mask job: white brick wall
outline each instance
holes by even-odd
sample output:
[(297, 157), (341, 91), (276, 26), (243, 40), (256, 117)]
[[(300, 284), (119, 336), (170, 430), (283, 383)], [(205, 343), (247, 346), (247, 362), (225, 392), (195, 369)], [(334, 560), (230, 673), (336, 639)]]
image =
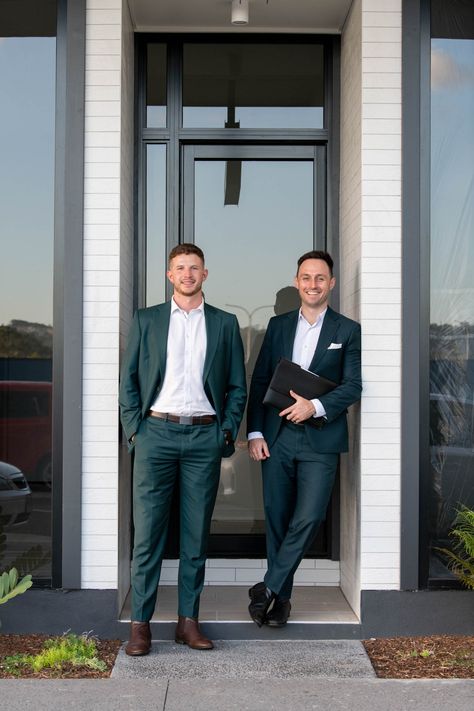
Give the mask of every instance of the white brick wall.
[[(364, 390), (360, 413), (356, 409), (351, 416), (351, 427), (356, 433), (360, 425), (360, 453), (356, 441), (352, 456), (344, 461), (342, 481), (342, 539), (341, 584), (352, 605), (356, 604), (357, 589), (395, 589), (399, 587), (400, 511), (401, 255), (401, 0), (354, 0), (342, 37), (341, 124), (341, 309), (361, 322), (363, 338), (363, 376)], [(360, 509), (350, 500), (352, 495), (360, 498)], [(357, 544), (350, 536), (357, 535)]]
[(86, 20), (85, 168), (84, 253), (83, 449), (82, 562), (82, 588), (115, 588), (117, 584), (118, 480), (118, 437), (117, 414), (119, 351), (120, 268), (122, 262), (120, 236), (127, 213), (121, 186), (123, 155), (121, 148), (122, 85), (122, 0), (88, 0)]

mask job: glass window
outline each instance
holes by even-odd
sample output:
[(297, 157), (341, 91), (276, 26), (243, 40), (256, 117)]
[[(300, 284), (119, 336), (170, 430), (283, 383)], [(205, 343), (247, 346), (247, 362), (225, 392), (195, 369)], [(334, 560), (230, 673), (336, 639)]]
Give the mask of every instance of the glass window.
[(167, 89), (167, 60), (166, 56), (167, 48), (165, 44), (147, 44), (146, 98), (146, 127), (161, 128), (166, 127), (167, 121), (166, 93)]
[(166, 244), (166, 146), (162, 144), (148, 144), (147, 151), (146, 222), (146, 273), (147, 277), (146, 290), (146, 305), (150, 306), (165, 301)]
[(246, 128), (323, 128), (324, 89), (324, 73), (323, 46), (315, 44), (184, 44), (183, 65), (183, 127)]
[[(429, 574), (431, 579), (450, 578), (442, 556), (437, 553), (436, 547), (452, 547), (450, 536), (457, 509), (462, 505), (474, 508), (474, 283), (472, 273), (474, 262), (474, 39), (438, 38), (431, 41), (431, 238), (430, 369), (430, 461), (429, 496), (424, 525), (428, 527), (431, 557)], [(444, 9), (448, 19), (446, 35), (457, 34), (465, 26), (455, 22), (455, 13), (449, 13), (450, 3), (445, 3)], [(436, 31), (440, 31), (442, 16), (437, 2)]]
[(3, 100), (0, 115), (0, 228), (3, 270), (0, 282), (0, 540), (5, 534), (5, 545), (0, 547), (0, 572), (15, 565), (21, 574), (32, 573), (36, 580), (48, 580), (51, 576), (52, 373), (53, 313), (53, 275), (55, 63), (56, 41), (54, 37), (7, 37), (0, 40), (0, 94)]

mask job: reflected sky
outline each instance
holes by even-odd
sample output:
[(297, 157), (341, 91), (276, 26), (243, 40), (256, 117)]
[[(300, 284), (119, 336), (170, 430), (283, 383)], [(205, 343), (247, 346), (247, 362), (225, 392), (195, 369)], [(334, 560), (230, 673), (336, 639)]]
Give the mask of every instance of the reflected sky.
[(473, 277), (474, 255), (474, 40), (433, 39), (432, 44), (431, 142), (431, 323), (454, 323), (466, 321), (474, 324), (474, 281)]
[(4, 38), (0, 40), (0, 93), (2, 109), (0, 115), (0, 234), (2, 261), (2, 277), (0, 281), (0, 324), (5, 324), (14, 318), (48, 324), (52, 324), (52, 303), (54, 192), (54, 122), (55, 100), (55, 60), (56, 38), (36, 38)]
[[(292, 284), (298, 257), (313, 247), (313, 161), (242, 161), (241, 189), (238, 205), (224, 205), (226, 162), (197, 160), (195, 164), (195, 241), (205, 252), (209, 275), (204, 289), (208, 302), (235, 313), (242, 327), (249, 325), (249, 314), (258, 307), (264, 307), (252, 315), (252, 325), (263, 328), (273, 314), (276, 292), (283, 287)], [(230, 304), (239, 305), (238, 309), (227, 306)]]

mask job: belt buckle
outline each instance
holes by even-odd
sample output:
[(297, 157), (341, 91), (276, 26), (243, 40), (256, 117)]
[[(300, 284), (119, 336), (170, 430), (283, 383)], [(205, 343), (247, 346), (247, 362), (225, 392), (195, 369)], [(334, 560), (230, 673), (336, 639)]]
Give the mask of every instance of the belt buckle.
[(193, 423), (193, 416), (179, 416), (179, 424), (182, 425), (192, 425)]

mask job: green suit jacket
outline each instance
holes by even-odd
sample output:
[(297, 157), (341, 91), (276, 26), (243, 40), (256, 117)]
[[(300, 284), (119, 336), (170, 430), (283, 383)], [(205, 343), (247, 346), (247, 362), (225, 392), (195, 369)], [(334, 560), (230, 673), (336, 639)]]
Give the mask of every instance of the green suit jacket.
[[(327, 420), (321, 430), (305, 425), (311, 447), (318, 453), (335, 453), (348, 451), (347, 407), (359, 400), (362, 388), (361, 381), (361, 330), (359, 324), (345, 317), (328, 307), (323, 323), (317, 346), (308, 370), (338, 383), (337, 387), (329, 393), (319, 398), (326, 411)], [(281, 356), (291, 360), (298, 319), (299, 310), (271, 318), (255, 367), (250, 389), (247, 419), (247, 432), (261, 431), (270, 448), (277, 437), (282, 421), (276, 408), (263, 406), (263, 399), (276, 366)]]
[[(157, 397), (163, 384), (166, 368), (167, 344), (171, 306), (171, 301), (155, 306), (138, 310), (133, 319), (128, 345), (123, 359), (119, 399), (122, 424), (128, 441), (138, 430), (141, 422)], [(207, 339), (207, 346), (203, 376), (204, 390), (216, 413), (219, 426), (223, 430), (230, 430), (235, 440), (246, 403), (246, 381), (243, 348), (236, 316), (206, 304), (204, 308)], [(235, 448), (231, 445), (223, 448), (223, 456), (230, 456)]]

